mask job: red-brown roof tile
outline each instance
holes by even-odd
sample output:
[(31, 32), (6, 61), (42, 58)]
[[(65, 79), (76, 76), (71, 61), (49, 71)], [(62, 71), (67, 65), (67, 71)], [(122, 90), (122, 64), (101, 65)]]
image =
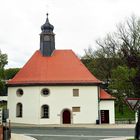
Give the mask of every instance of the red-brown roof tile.
[(100, 92), (100, 99), (102, 100), (106, 100), (110, 99), (115, 100), (115, 97), (114, 97), (109, 94), (103, 89), (101, 89)]
[(47, 83), (51, 84), (70, 83), (85, 83), (89, 84), (96, 83), (100, 83), (100, 81), (94, 77), (82, 63), (74, 53), (72, 50), (55, 50), (52, 55), (53, 56), (47, 57), (43, 57), (38, 49), (33, 55), (25, 65), (16, 75), (13, 79), (8, 81), (9, 86), (10, 85), (19, 84), (35, 84), (33, 83), (40, 84)]

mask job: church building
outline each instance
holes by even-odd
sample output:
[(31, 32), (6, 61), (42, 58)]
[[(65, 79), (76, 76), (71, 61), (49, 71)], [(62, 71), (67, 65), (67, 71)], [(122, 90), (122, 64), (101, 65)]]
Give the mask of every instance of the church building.
[(28, 61), (15, 76), (14, 78), (8, 81), (8, 100), (9, 118), (13, 123), (36, 124), (91, 124), (104, 123), (113, 124), (115, 123), (114, 110), (114, 102), (115, 98), (108, 94), (107, 92), (100, 88), (101, 81), (97, 79), (94, 75), (92, 75), (75, 54), (72, 50), (59, 50), (55, 49), (55, 35), (53, 32), (54, 26), (50, 24), (47, 14), (46, 22), (41, 27), (42, 31), (40, 35), (40, 47), (31, 57)]

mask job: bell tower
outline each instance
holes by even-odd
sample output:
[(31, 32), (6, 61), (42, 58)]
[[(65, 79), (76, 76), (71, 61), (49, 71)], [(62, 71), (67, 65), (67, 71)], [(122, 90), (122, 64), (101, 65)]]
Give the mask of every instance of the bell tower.
[(43, 56), (51, 56), (53, 52), (55, 49), (55, 34), (53, 32), (54, 26), (49, 23), (48, 14), (47, 12), (47, 16), (45, 24), (42, 25), (41, 28), (42, 31), (40, 35), (40, 50)]

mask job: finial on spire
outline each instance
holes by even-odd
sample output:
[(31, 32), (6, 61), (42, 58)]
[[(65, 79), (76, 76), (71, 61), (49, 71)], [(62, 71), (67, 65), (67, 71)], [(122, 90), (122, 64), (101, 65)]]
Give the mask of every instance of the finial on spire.
[(48, 13), (46, 14), (47, 16), (48, 19), (48, 15), (49, 15)]

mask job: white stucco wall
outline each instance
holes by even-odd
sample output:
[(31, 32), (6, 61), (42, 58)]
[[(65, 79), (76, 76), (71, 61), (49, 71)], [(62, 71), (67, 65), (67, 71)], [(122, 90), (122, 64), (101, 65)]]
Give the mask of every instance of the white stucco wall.
[[(8, 102), (9, 116), (9, 120), (10, 118), (11, 122), (20, 123), (38, 124), (39, 123), (39, 119), (40, 117), (38, 111), (39, 105), (40, 107), (39, 100), (39, 94), (36, 94), (40, 92), (38, 87), (31, 88), (27, 87), (11, 87), (9, 88), (8, 89)], [(23, 116), (22, 118), (16, 117), (16, 107), (17, 103), (22, 103), (23, 107)], [(17, 89), (19, 89), (19, 88), (23, 89), (24, 93), (23, 96), (19, 97), (18, 97), (16, 93)]]
[[(38, 124), (61, 124), (62, 122), (62, 111), (65, 109), (69, 109), (71, 112), (71, 120), (73, 124), (96, 123), (96, 121), (98, 118), (98, 90), (97, 86), (36, 86), (32, 87), (9, 87), (8, 90), (8, 99), (9, 117), (12, 123), (13, 122), (19, 123)], [(41, 115), (41, 107), (44, 103), (45, 104), (49, 105), (50, 110), (49, 115), (49, 119), (42, 119), (40, 113)], [(17, 118), (16, 115), (16, 104), (19, 103), (19, 102), (23, 104), (23, 117), (21, 118)], [(43, 97), (40, 92), (44, 88), (48, 88), (50, 91), (50, 95)], [(22, 88), (24, 92), (23, 96), (19, 97), (16, 94), (17, 89), (20, 89), (18, 88)], [(79, 97), (73, 97), (73, 89), (79, 89)], [(80, 107), (80, 112), (72, 112), (72, 107)]]
[(101, 100), (100, 103), (100, 110), (109, 110), (109, 123), (111, 124), (115, 124), (115, 113), (114, 109), (115, 111), (114, 106), (114, 100)]

